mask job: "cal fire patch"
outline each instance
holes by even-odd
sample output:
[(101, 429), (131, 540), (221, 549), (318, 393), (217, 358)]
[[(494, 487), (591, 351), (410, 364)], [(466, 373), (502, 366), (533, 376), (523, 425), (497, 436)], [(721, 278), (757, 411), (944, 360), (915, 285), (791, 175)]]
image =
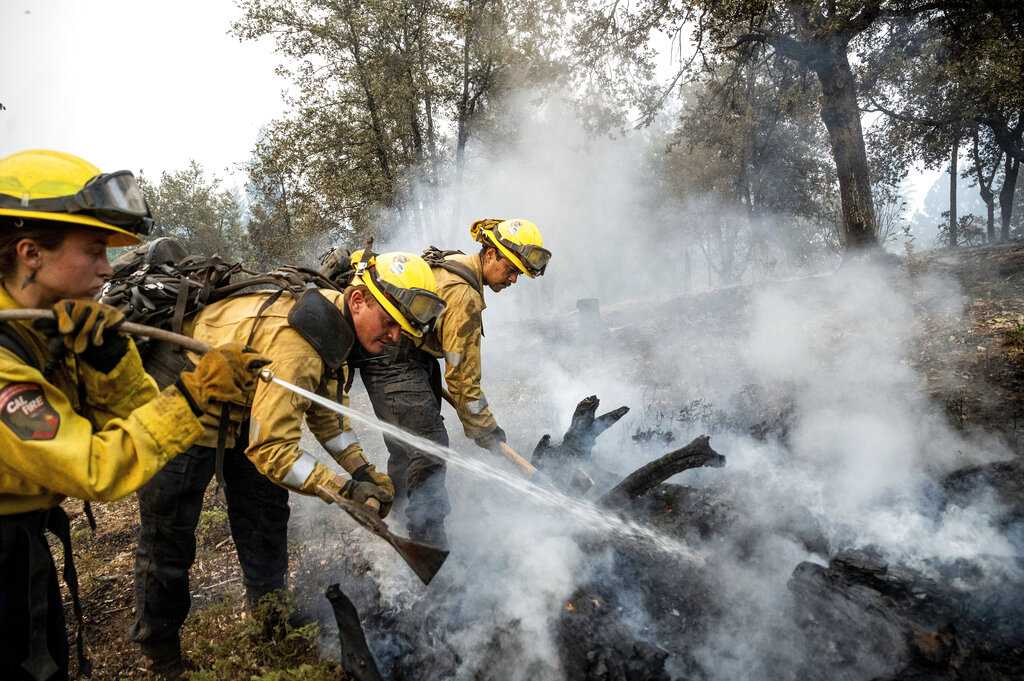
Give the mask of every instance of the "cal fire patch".
[(33, 383), (15, 383), (7, 386), (0, 392), (0, 419), (22, 440), (51, 440), (56, 436), (60, 423), (60, 416), (47, 401), (42, 387)]

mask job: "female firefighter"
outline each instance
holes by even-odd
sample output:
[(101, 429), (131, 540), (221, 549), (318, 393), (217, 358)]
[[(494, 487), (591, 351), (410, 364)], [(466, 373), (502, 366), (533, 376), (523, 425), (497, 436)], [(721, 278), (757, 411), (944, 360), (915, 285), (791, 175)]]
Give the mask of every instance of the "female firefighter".
[(0, 309), (52, 307), (58, 320), (47, 328), (10, 320), (0, 326), (0, 679), (65, 679), (68, 675), (68, 641), (56, 571), (45, 534), (49, 530), (63, 543), (64, 575), (79, 623), (76, 643), (80, 667), (89, 667), (83, 652), (80, 608), (70, 540), (69, 519), (59, 504), (68, 496), (89, 500), (114, 500), (137, 490), (175, 455), (185, 451), (204, 431), (198, 417), (212, 401), (247, 403), (255, 388), (257, 370), (266, 360), (237, 344), (211, 351), (174, 386), (160, 392), (144, 370), (133, 342), (117, 330), (124, 317), (118, 310), (91, 301), (111, 272), (106, 253), (107, 247), (135, 244), (152, 221), (134, 176), (126, 171), (106, 175), (82, 159), (64, 153), (37, 150), (21, 152), (0, 160)]

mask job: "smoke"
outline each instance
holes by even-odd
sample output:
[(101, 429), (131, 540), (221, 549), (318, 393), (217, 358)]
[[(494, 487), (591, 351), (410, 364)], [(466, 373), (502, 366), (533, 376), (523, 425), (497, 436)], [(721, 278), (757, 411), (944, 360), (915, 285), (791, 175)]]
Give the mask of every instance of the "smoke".
[[(696, 664), (707, 679), (792, 677), (807, 662), (786, 583), (800, 561), (826, 562), (830, 551), (872, 545), (890, 559), (934, 572), (936, 562), (1015, 555), (1014, 546), (992, 522), (997, 510), (990, 498), (965, 507), (940, 507), (935, 480), (959, 467), (1009, 457), (995, 440), (953, 430), (914, 364), (926, 332), (917, 321), (924, 316), (956, 320), (965, 302), (956, 282), (936, 276), (907, 277), (889, 264), (864, 260), (813, 276), (806, 270), (772, 271), (777, 280), (702, 294), (713, 266), (704, 263), (701, 222), (735, 220), (732, 210), (705, 200), (673, 204), (651, 153), (661, 140), (657, 130), (604, 139), (590, 138), (567, 104), (552, 101), (538, 111), (524, 95), (509, 102), (512, 135), (497, 154), (471, 147), (464, 185), (440, 193), (429, 226), (391, 234), (378, 248), (417, 251), (428, 245), (474, 251), (467, 226), (481, 217), (524, 217), (538, 223), (554, 256), (547, 274), (486, 297), (483, 388), (498, 420), (524, 456), (545, 431), (559, 439), (579, 398), (597, 393), (606, 409), (628, 404), (633, 411), (598, 440), (594, 461), (614, 480), (706, 431), (729, 464), (723, 469), (688, 472), (676, 480), (724, 499), (735, 519), (725, 536), (711, 537), (701, 548), (708, 558), (704, 596), (715, 602), (698, 629), (655, 609), (624, 580), (606, 585), (620, 594), (621, 621), (633, 637), (669, 651), (668, 670), (679, 675)], [(343, 535), (342, 564), (320, 571), (311, 592), (338, 578), (363, 612), (377, 612), (367, 622), (372, 648), (395, 678), (449, 678), (439, 663), (446, 660), (456, 679), (564, 679), (570, 674), (563, 664), (557, 627), (567, 600), (580, 588), (601, 580), (620, 580), (616, 557), (582, 551), (578, 526), (565, 516), (451, 467), (447, 478), (453, 509), (448, 526), (452, 555), (434, 584), (424, 589), (385, 546), (361, 533)], [(302, 541), (332, 545), (303, 505), (292, 528)], [(370, 458), (381, 467), (388, 457), (378, 433), (357, 429)], [(453, 411), (444, 408), (453, 448), (473, 452)], [(599, 298), (602, 319), (588, 321), (575, 308), (579, 298)], [(871, 678), (882, 662), (866, 660), (848, 678)], [(783, 235), (791, 224), (779, 215), (760, 227)], [(357, 380), (352, 406), (371, 409)], [(645, 429), (675, 439), (632, 437)], [(749, 267), (747, 282), (771, 271)]]

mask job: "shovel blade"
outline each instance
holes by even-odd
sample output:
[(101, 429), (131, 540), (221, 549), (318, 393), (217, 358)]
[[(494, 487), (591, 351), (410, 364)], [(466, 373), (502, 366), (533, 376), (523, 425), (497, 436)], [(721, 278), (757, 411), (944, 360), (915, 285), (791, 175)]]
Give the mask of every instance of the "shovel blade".
[(405, 538), (391, 533), (386, 539), (424, 584), (428, 586), (443, 565), (449, 554), (448, 550), (439, 547)]
[(321, 485), (318, 489), (321, 495), (331, 498), (336, 505), (343, 510), (359, 524), (391, 545), (425, 585), (429, 584), (446, 560), (449, 552), (439, 547), (398, 536), (391, 532), (386, 523), (364, 505), (355, 503), (342, 497), (335, 492)]

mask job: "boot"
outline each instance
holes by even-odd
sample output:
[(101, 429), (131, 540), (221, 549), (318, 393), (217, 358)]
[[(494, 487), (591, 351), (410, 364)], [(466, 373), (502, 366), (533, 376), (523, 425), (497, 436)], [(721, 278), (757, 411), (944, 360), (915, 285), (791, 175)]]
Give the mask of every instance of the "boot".
[(180, 647), (180, 641), (177, 637), (160, 641), (141, 643), (142, 653), (146, 660), (146, 670), (162, 681), (176, 681), (182, 678), (185, 673), (194, 669), (193, 665), (183, 658)]

